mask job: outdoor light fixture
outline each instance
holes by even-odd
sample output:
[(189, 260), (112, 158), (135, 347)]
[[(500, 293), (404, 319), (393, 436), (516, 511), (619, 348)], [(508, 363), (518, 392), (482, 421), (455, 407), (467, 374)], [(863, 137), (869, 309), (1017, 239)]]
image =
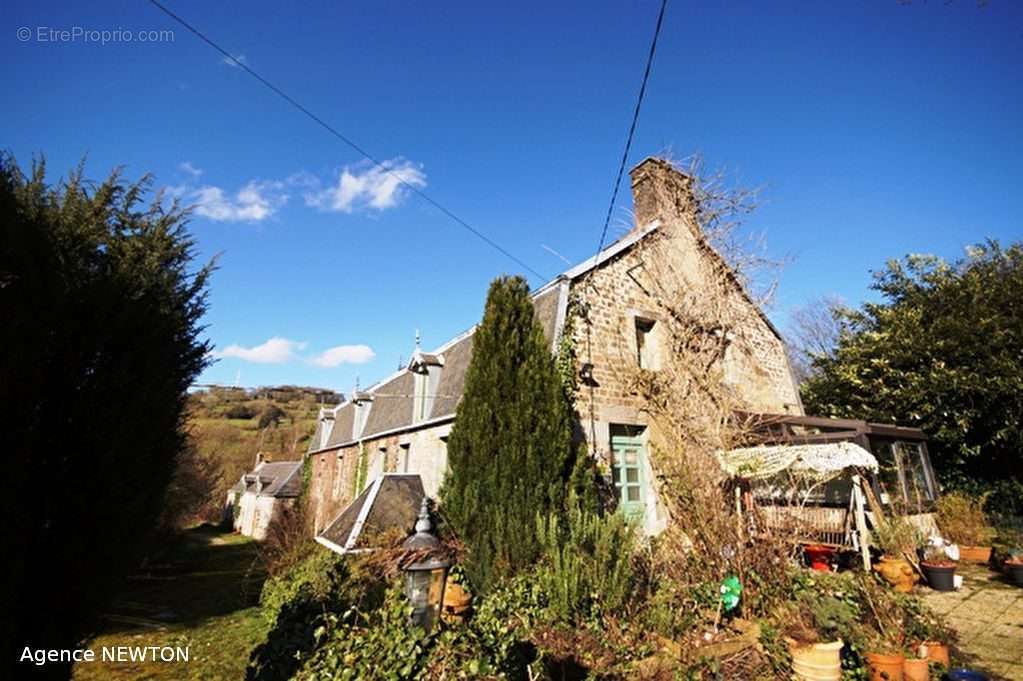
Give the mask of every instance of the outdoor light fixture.
[(406, 551), (423, 554), (423, 558), (404, 567), (406, 596), (413, 607), (411, 618), (412, 624), (419, 626), (428, 632), (432, 629), (440, 614), (447, 574), (450, 564), (441, 554), (441, 544), (438, 538), (431, 532), (432, 526), (429, 516), (428, 501), (424, 495), (415, 528), (415, 533), (406, 539), (402, 546)]

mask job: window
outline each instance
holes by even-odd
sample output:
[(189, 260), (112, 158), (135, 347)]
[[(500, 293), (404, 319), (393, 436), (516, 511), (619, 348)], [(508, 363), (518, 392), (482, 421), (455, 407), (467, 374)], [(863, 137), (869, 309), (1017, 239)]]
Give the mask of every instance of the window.
[(906, 504), (911, 512), (923, 507), (935, 499), (935, 485), (928, 469), (924, 446), (918, 442), (883, 440), (872, 440), (871, 448), (880, 465), (878, 480), (881, 490), (881, 502), (889, 504), (897, 502)]
[(643, 428), (635, 426), (611, 425), (612, 479), (617, 492), (619, 507), (628, 519), (642, 519), (645, 509), (644, 467), (645, 463), (645, 450), (642, 436)]
[(400, 445), (401, 459), (401, 472), (408, 473), (410, 469), (410, 443)]
[(643, 369), (652, 370), (658, 368), (655, 366), (656, 352), (656, 346), (654, 333), (655, 325), (653, 321), (636, 317), (635, 324), (637, 359), (638, 366)]
[(336, 464), (334, 468), (334, 474), (333, 497), (335, 499), (340, 499), (341, 497), (343, 463), (343, 455), (339, 452), (336, 457)]

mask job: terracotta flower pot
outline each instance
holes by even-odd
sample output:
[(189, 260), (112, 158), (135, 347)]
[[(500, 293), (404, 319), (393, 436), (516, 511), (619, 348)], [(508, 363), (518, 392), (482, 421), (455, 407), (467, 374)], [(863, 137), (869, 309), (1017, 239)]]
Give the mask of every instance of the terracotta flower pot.
[(459, 623), (463, 621), (471, 606), (472, 598), (470, 594), (459, 584), (449, 579), (445, 586), (442, 611), (442, 618), (449, 623)]
[(968, 562), (979, 563), (985, 564), (989, 562), (992, 550), (990, 546), (975, 546), (959, 545), (960, 556), (960, 560)]
[(835, 549), (821, 545), (815, 545), (811, 544), (804, 547), (804, 551), (812, 569), (819, 571), (830, 572), (831, 568), (830, 564), (835, 555)]
[(925, 658), (924, 659), (916, 658), (905, 658), (903, 665), (903, 677), (905, 681), (929, 681), (930, 677), (928, 664), (929, 660)]
[(881, 557), (879, 563), (874, 566), (875, 570), (899, 592), (908, 593), (912, 591), (913, 586), (920, 578), (906, 560), (885, 555)]
[(866, 658), (871, 681), (903, 681), (903, 667), (905, 660), (903, 653), (893, 654), (867, 653)]
[(952, 561), (946, 561), (934, 562), (922, 561), (921, 568), (931, 588), (938, 591), (954, 591), (954, 577), (956, 569), (956, 564)]
[(950, 667), (950, 653), (948, 645), (935, 641), (925, 641), (920, 644), (919, 653), (921, 657), (925, 657), (930, 661), (940, 664), (946, 668)]
[(840, 655), (843, 645), (841, 640), (831, 642), (811, 644), (801, 644), (792, 639), (786, 639), (793, 661), (793, 671), (798, 681), (840, 681), (842, 672)]

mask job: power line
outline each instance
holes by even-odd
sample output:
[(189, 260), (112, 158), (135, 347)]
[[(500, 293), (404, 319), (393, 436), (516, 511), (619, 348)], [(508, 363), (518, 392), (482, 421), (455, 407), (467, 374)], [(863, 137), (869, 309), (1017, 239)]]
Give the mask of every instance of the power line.
[(614, 185), (612, 194), (597, 250), (598, 256), (603, 248), (612, 214), (627, 161), (645, 93), (646, 86), (649, 78), (660, 32), (668, 0), (662, 0), (648, 57), (635, 108), (620, 165)]
[(338, 130), (227, 51), (187, 21), (156, 0), (148, 0), (153, 5), (224, 56), (234, 65), (243, 70), (277, 95), (362, 156), (384, 171), (403, 186), (440, 211), (450, 219), (523, 268), (544, 282), (547, 278), (477, 229), (445, 207), (416, 186), (406, 180)]

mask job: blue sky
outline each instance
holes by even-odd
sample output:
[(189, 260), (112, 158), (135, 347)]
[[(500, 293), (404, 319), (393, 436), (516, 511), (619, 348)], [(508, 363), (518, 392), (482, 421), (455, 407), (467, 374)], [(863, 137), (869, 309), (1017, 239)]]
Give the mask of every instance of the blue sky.
[[(350, 390), (357, 375), (364, 386), (388, 373), (411, 351), (417, 327), (427, 348), (438, 345), (478, 320), (489, 280), (521, 269), (414, 196), (394, 190), (354, 153), (143, 0), (97, 3), (6, 3), (0, 61), (6, 104), (0, 120), (0, 142), (24, 164), (45, 153), (53, 180), (86, 155), (88, 176), (98, 179), (120, 164), (131, 178), (150, 171), (158, 183), (199, 206), (191, 224), (203, 259), (221, 253), (212, 289), (207, 332), (223, 356), (202, 380), (247, 385), (300, 383)], [(990, 237), (1008, 241), (1023, 237), (1023, 87), (1023, 3), (1013, 2), (685, 2), (671, 0), (629, 165), (669, 148), (678, 158), (696, 152), (743, 184), (764, 186), (763, 202), (748, 229), (766, 234), (768, 253), (787, 260), (772, 317), (783, 328), (791, 308), (833, 293), (854, 304), (868, 296), (869, 273), (890, 257), (921, 251), (957, 258), (965, 245)], [(491, 3), (303, 3), (166, 1), (170, 7), (404, 176), (543, 274), (552, 276), (566, 267), (546, 247), (577, 263), (596, 249), (659, 2)], [(91, 34), (64, 41), (49, 30), (129, 32), (134, 40)], [(626, 185), (611, 233), (620, 234), (631, 204)], [(173, 39), (140, 43), (138, 31), (173, 31)]]

